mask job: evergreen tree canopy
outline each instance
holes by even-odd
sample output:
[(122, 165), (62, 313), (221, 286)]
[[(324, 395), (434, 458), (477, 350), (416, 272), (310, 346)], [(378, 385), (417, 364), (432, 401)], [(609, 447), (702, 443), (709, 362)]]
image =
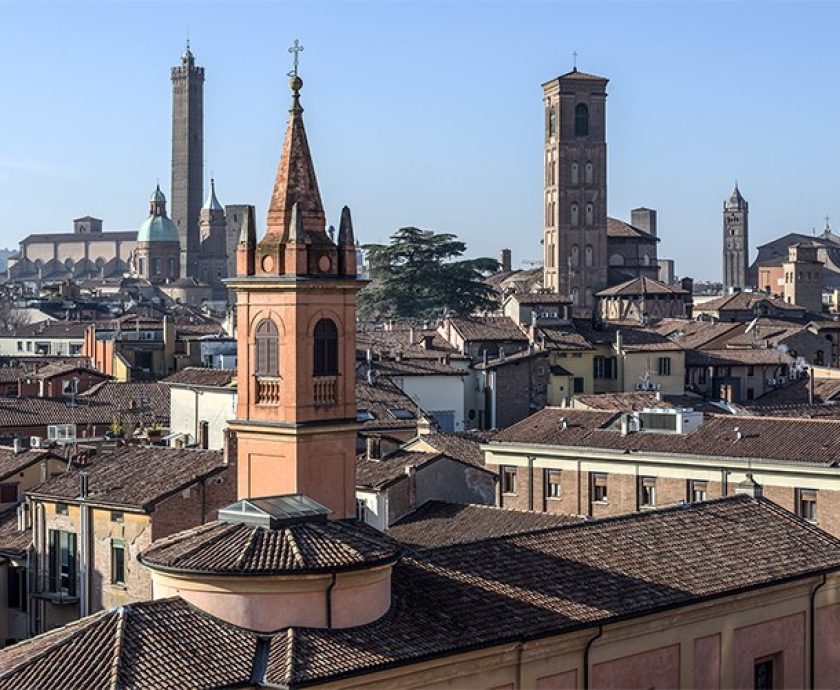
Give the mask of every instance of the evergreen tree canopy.
[(365, 244), (373, 282), (359, 293), (358, 309), (361, 316), (368, 319), (436, 319), (447, 315), (468, 316), (476, 312), (494, 308), (497, 302), (495, 291), (482, 280), (486, 273), (498, 270), (498, 262), (490, 258), (460, 259), (467, 247), (452, 234), (422, 230), (415, 227), (403, 227), (392, 235), (390, 244)]

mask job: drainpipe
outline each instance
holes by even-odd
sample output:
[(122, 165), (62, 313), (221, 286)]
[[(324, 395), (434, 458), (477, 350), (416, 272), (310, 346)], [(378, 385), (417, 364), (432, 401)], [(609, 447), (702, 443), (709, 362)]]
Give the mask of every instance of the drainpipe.
[(332, 591), (336, 583), (337, 576), (336, 571), (331, 571), (331, 581), (326, 590), (326, 609), (327, 629), (332, 629)]
[(812, 591), (810, 597), (809, 615), (810, 625), (809, 658), (809, 688), (812, 690), (815, 688), (815, 635), (816, 631), (815, 618), (815, 598), (818, 591), (826, 584), (827, 576), (823, 572), (821, 582)]
[(87, 472), (80, 472), (80, 566), (79, 570), (80, 576), (79, 588), (80, 592), (80, 616), (84, 617), (90, 614), (90, 541), (90, 509), (86, 502), (88, 494), (88, 483), (89, 477)]
[(533, 512), (534, 508), (534, 456), (530, 455), (528, 457), (528, 474), (529, 478), (528, 495), (528, 510)]
[(590, 675), (589, 671), (590, 665), (590, 651), (592, 644), (602, 636), (603, 630), (603, 625), (598, 625), (598, 632), (592, 637), (588, 641), (584, 649), (583, 662), (583, 681), (582, 686), (583, 690), (589, 690), (590, 686)]

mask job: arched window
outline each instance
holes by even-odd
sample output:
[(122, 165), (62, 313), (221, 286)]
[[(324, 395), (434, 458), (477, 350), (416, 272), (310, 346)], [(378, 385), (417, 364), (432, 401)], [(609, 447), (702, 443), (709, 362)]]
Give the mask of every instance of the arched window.
[(586, 245), (584, 253), (584, 265), (590, 268), (593, 264), (593, 249), (591, 245)]
[(588, 136), (589, 132), (589, 112), (587, 104), (579, 103), (575, 109), (575, 136), (579, 137)]
[(585, 219), (586, 225), (592, 225), (594, 222), (594, 205), (590, 203), (586, 205), (586, 217)]
[(548, 136), (551, 137), (555, 136), (556, 130), (556, 115), (555, 111), (553, 107), (549, 107), (548, 112)]
[(338, 334), (337, 329), (333, 321), (329, 319), (321, 319), (316, 325), (314, 333), (314, 376), (338, 376)]
[(590, 307), (594, 305), (594, 293), (592, 288), (587, 288), (585, 292), (585, 306)]
[(571, 204), (571, 225), (576, 227), (579, 223), (579, 210), (577, 204)]
[(579, 305), (579, 288), (575, 287), (571, 289), (571, 296), (572, 302), (575, 306)]
[(571, 165), (571, 184), (579, 184), (579, 168), (578, 163), (574, 162)]
[(256, 374), (261, 376), (274, 377), (279, 376), (279, 335), (277, 325), (270, 319), (264, 319), (258, 323), (255, 333), (256, 347), (255, 357), (256, 361)]
[(593, 165), (591, 162), (587, 162), (585, 168), (585, 180), (586, 184), (593, 184)]
[(579, 248), (576, 244), (571, 247), (570, 264), (573, 268), (579, 266), (580, 259), (579, 254)]

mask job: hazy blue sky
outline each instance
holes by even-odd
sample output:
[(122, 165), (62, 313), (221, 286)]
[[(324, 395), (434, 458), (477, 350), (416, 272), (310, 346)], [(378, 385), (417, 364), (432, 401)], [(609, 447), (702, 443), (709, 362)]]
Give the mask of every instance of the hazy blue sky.
[(0, 197), (6, 218), (0, 231), (0, 245), (13, 246), (29, 232), (70, 231), (72, 218), (87, 214), (101, 217), (109, 230), (137, 228), (147, 214), (147, 199), (158, 178), (168, 195), (170, 172), (170, 67), (178, 62), (188, 33), (198, 62), (205, 67), (205, 171), (214, 173), (221, 203), (254, 203), (262, 230), (288, 109), (289, 45), (297, 36), (305, 46), (301, 64), (305, 118), (327, 212), (333, 222), (342, 204), (350, 204), (361, 241), (381, 241), (406, 224), (455, 233), (468, 242), (470, 253), (496, 255), (500, 246), (512, 247), (515, 261), (541, 258), (543, 113), (540, 83), (570, 69), (574, 49), (581, 69), (608, 77), (609, 213), (628, 220), (630, 208), (643, 205), (659, 210), (660, 256), (676, 258), (679, 275), (720, 276), (721, 205), (736, 177), (749, 204), (752, 247), (785, 232), (820, 230), (828, 213), (840, 229), (840, 137), (836, 125), (840, 108), (840, 5), (832, 3), (541, 2), (330, 2), (290, 3), (80, 3), (0, 2), (0, 94)]

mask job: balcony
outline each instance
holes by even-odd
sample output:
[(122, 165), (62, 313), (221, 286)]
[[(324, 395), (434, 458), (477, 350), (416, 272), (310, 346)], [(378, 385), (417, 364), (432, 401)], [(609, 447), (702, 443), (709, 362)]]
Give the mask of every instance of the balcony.
[(334, 405), (338, 403), (337, 393), (338, 391), (338, 380), (336, 376), (323, 376), (319, 377), (314, 377), (314, 405), (319, 406)]
[(281, 402), (281, 379), (274, 377), (258, 377), (256, 380), (256, 403), (260, 405), (278, 406)]

